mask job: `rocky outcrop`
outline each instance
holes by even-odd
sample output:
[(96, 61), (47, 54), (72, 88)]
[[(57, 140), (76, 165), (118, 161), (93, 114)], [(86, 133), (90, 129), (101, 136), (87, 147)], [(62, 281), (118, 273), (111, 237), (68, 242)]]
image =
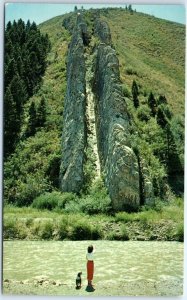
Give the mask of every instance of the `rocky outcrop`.
[(82, 36), (82, 29), (83, 25), (81, 20), (77, 19), (77, 24), (73, 34), (71, 44), (70, 44), (67, 62), (67, 87), (64, 105), (64, 115), (63, 113), (64, 120), (62, 140), (62, 159), (60, 171), (60, 187), (62, 191), (79, 193), (82, 187), (84, 182), (83, 164), (84, 162), (84, 151), (86, 143), (86, 121), (85, 117), (86, 101), (85, 70), (84, 48)]
[(146, 168), (145, 174), (139, 157), (133, 150), (131, 144), (131, 129), (130, 120), (120, 81), (119, 62), (115, 51), (111, 46), (111, 36), (109, 27), (106, 22), (94, 17), (94, 22), (95, 26), (92, 32), (100, 39), (100, 43), (95, 47), (95, 52), (91, 54), (91, 51), (84, 51), (89, 44), (90, 38), (86, 25), (81, 14), (77, 15), (77, 23), (69, 49), (67, 68), (67, 91), (65, 101), (62, 152), (62, 161), (60, 175), (61, 190), (64, 191), (79, 193), (83, 186), (84, 182), (84, 176), (85, 150), (88, 144), (96, 161), (96, 173), (99, 177), (101, 171), (104, 176), (106, 185), (115, 210), (131, 210), (136, 208), (143, 204), (149, 204), (152, 200), (152, 185)]
[(118, 210), (125, 209), (128, 207), (136, 207), (140, 205), (139, 186), (139, 169), (136, 155), (131, 148), (129, 131), (130, 125), (126, 104), (123, 95), (119, 77), (119, 63), (114, 49), (110, 46), (103, 43), (98, 46), (96, 58), (95, 83), (94, 89), (96, 97), (96, 109), (97, 127), (98, 147), (102, 170), (105, 175), (105, 180), (113, 205), (114, 209)]
[(109, 45), (110, 43), (111, 45), (111, 36), (110, 29), (107, 23), (103, 21), (98, 18), (95, 19), (94, 32), (96, 36), (98, 36), (101, 41), (102, 42)]
[(69, 16), (67, 16), (63, 19), (62, 26), (72, 34), (73, 34), (73, 32), (75, 28), (75, 20), (72, 15), (71, 13)]

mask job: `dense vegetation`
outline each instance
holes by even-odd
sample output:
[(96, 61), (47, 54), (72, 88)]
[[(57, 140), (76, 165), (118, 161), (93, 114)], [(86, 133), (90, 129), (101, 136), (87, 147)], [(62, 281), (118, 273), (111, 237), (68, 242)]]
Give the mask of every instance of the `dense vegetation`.
[[(67, 195), (63, 196), (56, 193), (53, 197), (49, 195), (45, 195), (46, 204), (44, 209), (39, 210), (33, 207), (28, 207), (20, 208), (13, 206), (6, 206), (4, 211), (5, 215), (4, 220), (4, 239), (49, 240), (85, 240), (89, 239), (96, 240), (100, 239), (115, 240), (165, 240), (170, 241), (174, 240), (182, 242), (184, 238), (183, 209), (183, 201), (180, 199), (172, 199), (170, 205), (163, 205), (163, 202), (157, 202), (154, 210), (143, 210), (137, 213), (118, 212), (114, 215), (99, 214), (95, 214), (91, 216), (77, 211), (70, 214), (70, 207), (69, 203), (72, 203), (72, 195), (67, 197)], [(35, 202), (34, 206), (44, 207), (44, 201), (42, 205), (42, 197)], [(50, 212), (47, 208), (53, 208)], [(65, 205), (65, 200), (67, 201)]]
[[(26, 24), (22, 21), (7, 24), (5, 36), (5, 132), (4, 195), (5, 203), (20, 206), (32, 206), (28, 212), (39, 214), (36, 211), (46, 209), (57, 212), (60, 222), (60, 214), (65, 213), (63, 221), (68, 218), (66, 213), (78, 215), (82, 222), (89, 223), (90, 219), (89, 215), (108, 214), (115, 224), (119, 218), (130, 218), (128, 225), (133, 223), (139, 215), (124, 214), (113, 217), (110, 200), (104, 187), (102, 181), (96, 181), (93, 186), (88, 185), (93, 173), (91, 160), (87, 168), (86, 181), (88, 188), (79, 195), (59, 193), (58, 182), (61, 152), (61, 135), (63, 123), (63, 103), (66, 87), (66, 59), (68, 46), (71, 36), (63, 25), (66, 19), (70, 18), (73, 26), (75, 12), (64, 16), (60, 16), (43, 23), (37, 28), (35, 24)], [(184, 150), (184, 43), (185, 35), (184, 26), (155, 18), (150, 16), (134, 12), (130, 9), (106, 9), (100, 10), (100, 16), (109, 23), (112, 35), (113, 46), (116, 50), (120, 64), (120, 71), (124, 94), (132, 120), (132, 142), (134, 151), (141, 161), (145, 161), (153, 182), (155, 199), (154, 207), (149, 212), (146, 207), (142, 206), (139, 216), (146, 219), (145, 223), (150, 223), (153, 216), (157, 216), (152, 227), (148, 226), (150, 233), (158, 220), (164, 220), (176, 229), (172, 236), (173, 240), (177, 229), (182, 234), (184, 228), (175, 219), (171, 225), (169, 221), (171, 214), (164, 217), (163, 211), (172, 211), (172, 215), (180, 213), (182, 223), (183, 215), (183, 204), (176, 205), (175, 196), (183, 196)], [(16, 237), (17, 233), (12, 235), (8, 233), (7, 228), (15, 225), (15, 217), (11, 217), (9, 222), (5, 217), (5, 237)], [(58, 239), (69, 238), (76, 238), (67, 220), (62, 222), (68, 233)], [(98, 230), (94, 229), (97, 222), (94, 221), (90, 230), (96, 230), (94, 238), (111, 238), (102, 236), (101, 232), (102, 226)], [(39, 225), (46, 227), (51, 239), (55, 230), (53, 222), (47, 222), (51, 224)], [(85, 16), (90, 29), (92, 11), (85, 11)], [(167, 208), (157, 209), (161, 199)], [(20, 209), (4, 210), (10, 215), (10, 210), (17, 214)], [(96, 41), (92, 39), (89, 46), (93, 48)], [(33, 55), (36, 62), (30, 68)], [(14, 38), (15, 44), (11, 47), (11, 37)], [(23, 234), (24, 238), (28, 238), (29, 232)], [(38, 233), (38, 238), (47, 238)], [(97, 215), (104, 220), (106, 216)], [(21, 220), (20, 227), (25, 228)], [(172, 201), (171, 208), (167, 205)], [(39, 232), (44, 229), (35, 229)], [(32, 219), (32, 225), (36, 226)]]
[[(9, 22), (6, 27), (5, 34), (5, 104), (4, 109), (5, 113), (4, 134), (4, 139), (5, 143), (4, 152), (5, 156), (10, 155), (14, 150), (20, 136), (20, 131), (21, 129), (24, 111), (24, 105), (35, 92), (38, 87), (46, 68), (46, 60), (47, 54), (50, 48), (50, 43), (47, 35), (42, 35), (34, 22), (31, 25), (29, 21), (25, 24), (21, 19), (18, 22), (14, 21), (13, 23)], [(34, 102), (30, 111), (30, 122), (27, 135), (33, 134), (32, 126), (34, 125), (31, 119), (37, 119)], [(36, 126), (41, 126), (41, 119), (42, 107), (39, 107), (38, 118)], [(43, 106), (42, 102), (41, 106)]]

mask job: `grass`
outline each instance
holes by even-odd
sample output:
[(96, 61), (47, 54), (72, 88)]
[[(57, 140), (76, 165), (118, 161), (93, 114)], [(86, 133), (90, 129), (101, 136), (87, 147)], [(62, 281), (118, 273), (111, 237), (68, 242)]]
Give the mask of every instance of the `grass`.
[(165, 221), (171, 220), (177, 223), (180, 219), (182, 221), (184, 217), (183, 214), (183, 206), (184, 204), (182, 199), (180, 198), (176, 198), (169, 204), (163, 204), (163, 202), (159, 202), (160, 206), (158, 210), (158, 205), (157, 203), (155, 207), (157, 209), (149, 209), (136, 213), (132, 213), (130, 214), (126, 212), (120, 212), (116, 214), (116, 221), (118, 222), (120, 221), (125, 223), (130, 222), (137, 221), (143, 223), (147, 222), (154, 223), (155, 223), (162, 220), (167, 220)]
[(184, 70), (185, 52), (185, 26), (180, 24), (174, 23), (156, 18), (145, 14), (139, 13), (130, 14), (121, 10), (112, 11), (109, 10), (108, 16), (102, 16), (109, 24), (111, 31), (113, 43), (118, 54), (120, 65), (120, 72), (122, 81), (131, 89), (133, 79), (137, 80), (148, 91), (152, 90), (156, 94), (165, 94), (168, 101), (171, 106), (174, 113), (180, 114), (184, 114), (184, 86), (185, 74)]
[(40, 240), (62, 240), (66, 239), (71, 240), (80, 240), (91, 239), (95, 240), (99, 239), (116, 240), (137, 240), (137, 233), (146, 240), (150, 240), (154, 239), (183, 241), (184, 237), (183, 210), (183, 200), (176, 197), (170, 204), (164, 205), (158, 210), (150, 209), (134, 213), (119, 212), (114, 215), (99, 214), (91, 215), (83, 213), (68, 213), (64, 210), (41, 210), (31, 207), (23, 207), (21, 208), (9, 205), (4, 207), (4, 239), (17, 239)]

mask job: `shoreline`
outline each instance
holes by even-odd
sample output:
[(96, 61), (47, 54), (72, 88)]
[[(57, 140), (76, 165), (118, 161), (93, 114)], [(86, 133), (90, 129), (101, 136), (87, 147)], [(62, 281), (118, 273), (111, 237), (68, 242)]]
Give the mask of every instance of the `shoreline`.
[(171, 280), (154, 281), (148, 280), (140, 280), (128, 282), (126, 281), (115, 284), (115, 280), (111, 281), (111, 283), (99, 282), (94, 285), (94, 291), (90, 291), (87, 289), (86, 280), (82, 285), (81, 289), (77, 290), (76, 289), (74, 284), (64, 284), (58, 280), (57, 281), (48, 279), (42, 280), (38, 280), (28, 281), (30, 280), (18, 281), (5, 279), (3, 283), (3, 294), (6, 295), (45, 295), (43, 296), (51, 295), (55, 296), (59, 295), (64, 296), (183, 296), (183, 279)]

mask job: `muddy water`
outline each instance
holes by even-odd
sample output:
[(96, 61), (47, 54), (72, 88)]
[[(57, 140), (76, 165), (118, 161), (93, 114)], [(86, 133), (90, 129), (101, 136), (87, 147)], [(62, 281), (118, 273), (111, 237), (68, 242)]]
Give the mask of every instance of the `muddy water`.
[[(157, 282), (164, 280), (174, 280), (182, 279), (183, 275), (183, 244), (175, 242), (139, 242), (130, 241), (126, 242), (112, 241), (94, 241), (93, 244), (95, 247), (95, 283), (102, 282), (106, 284), (137, 281), (146, 280)], [(86, 282), (86, 261), (85, 257), (87, 247), (91, 241), (11, 241), (4, 241), (3, 268), (3, 277), (8, 279), (19, 280), (32, 279), (36, 276), (45, 276), (55, 280), (60, 280), (66, 284), (74, 284), (76, 273), (82, 270), (83, 274), (83, 282)]]

